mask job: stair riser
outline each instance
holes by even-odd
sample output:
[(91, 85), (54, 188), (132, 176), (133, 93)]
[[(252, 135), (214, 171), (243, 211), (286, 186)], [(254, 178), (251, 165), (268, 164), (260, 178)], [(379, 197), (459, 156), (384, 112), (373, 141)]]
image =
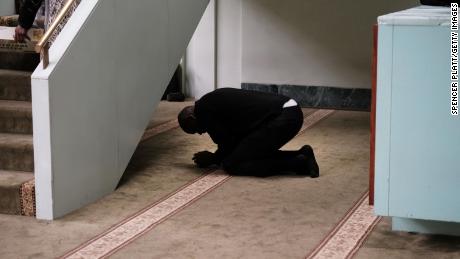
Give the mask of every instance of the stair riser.
[(30, 87), (2, 87), (0, 82), (0, 100), (4, 100), (25, 101), (31, 101), (31, 96)]
[(0, 111), (0, 132), (5, 133), (29, 134), (32, 134), (32, 130), (33, 126), (32, 123), (32, 115), (29, 113), (20, 113), (12, 112)]
[(21, 215), (20, 191), (20, 186), (10, 186), (6, 187), (0, 187), (0, 213), (2, 214), (6, 214)]
[(30, 77), (6, 76), (0, 77), (0, 100), (5, 100), (26, 101), (31, 101), (31, 86)]
[(34, 168), (33, 151), (32, 147), (24, 148), (0, 147), (0, 170), (7, 170), (18, 171), (33, 172)]
[(39, 55), (35, 53), (31, 53), (13, 52), (0, 51), (0, 69), (22, 70), (25, 71), (34, 71), (38, 65), (40, 61)]

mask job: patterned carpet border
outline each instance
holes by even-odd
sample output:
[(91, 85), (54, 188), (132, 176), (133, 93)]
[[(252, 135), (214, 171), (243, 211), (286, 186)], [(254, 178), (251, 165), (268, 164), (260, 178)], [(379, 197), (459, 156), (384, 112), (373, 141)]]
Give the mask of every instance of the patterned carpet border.
[(316, 124), (330, 116), (336, 111), (334, 110), (329, 110), (321, 109), (314, 112), (310, 115), (305, 117), (304, 120), (303, 126), (302, 127), (298, 134), (299, 135), (303, 134), (304, 132)]
[(136, 213), (103, 233), (64, 255), (60, 258), (105, 258), (116, 252), (167, 219), (184, 209), (203, 196), (215, 189), (231, 177), (219, 169), (203, 176), (184, 186), (168, 196)]
[(21, 215), (24, 216), (35, 216), (36, 214), (35, 193), (35, 180), (33, 179), (31, 180), (26, 182), (22, 184), (19, 191), (20, 193), (20, 201)]
[[(184, 209), (196, 201), (226, 182), (231, 176), (220, 170), (218, 170), (207, 174), (187, 184), (161, 200), (150, 205), (126, 219), (115, 225), (101, 234), (65, 254), (61, 258), (77, 258), (81, 259), (90, 258), (106, 258), (128, 245), (161, 223)], [(299, 134), (303, 133), (308, 129), (334, 112), (330, 110), (319, 110), (305, 117), (303, 126)], [(170, 121), (161, 125), (158, 129), (156, 134), (164, 132), (162, 129), (178, 127), (177, 122)], [(147, 137), (141, 139), (149, 139)], [(148, 133), (143, 136), (148, 136)]]
[(146, 130), (142, 138), (141, 137), (141, 142), (145, 141), (161, 133), (174, 129), (179, 127), (178, 121), (176, 119), (172, 119), (174, 120), (171, 120), (151, 128)]
[(367, 190), (345, 215), (342, 219), (321, 242), (305, 259), (324, 259), (329, 258), (333, 259), (352, 258), (381, 219), (381, 217), (375, 215), (373, 211), (373, 206), (369, 206), (369, 199), (368, 192)]

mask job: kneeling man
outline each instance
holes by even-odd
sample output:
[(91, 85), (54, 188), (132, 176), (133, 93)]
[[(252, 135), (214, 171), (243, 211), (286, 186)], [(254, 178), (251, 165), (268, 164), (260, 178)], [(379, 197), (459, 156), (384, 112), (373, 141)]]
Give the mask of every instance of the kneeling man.
[(197, 133), (201, 134), (207, 133), (218, 146), (216, 152), (203, 151), (196, 153), (193, 158), (194, 162), (200, 167), (207, 167), (214, 164), (220, 166), (230, 174), (239, 175), (267, 176), (289, 172), (293, 172), (300, 175), (319, 177), (319, 168), (312, 149), (308, 144), (296, 151), (278, 150), (297, 135), (303, 124), (303, 114), (300, 108), (294, 100), (284, 96), (259, 92), (228, 88), (222, 88), (207, 94), (197, 101), (194, 106), (188, 106), (181, 111), (178, 117), (179, 124), (186, 133), (193, 134)]

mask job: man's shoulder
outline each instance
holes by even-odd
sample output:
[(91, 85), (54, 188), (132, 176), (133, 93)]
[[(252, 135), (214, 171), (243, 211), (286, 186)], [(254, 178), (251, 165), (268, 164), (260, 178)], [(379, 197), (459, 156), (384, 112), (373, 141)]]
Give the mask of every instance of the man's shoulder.
[(233, 88), (219, 88), (205, 95), (199, 100), (196, 102), (201, 103), (206, 103), (211, 102), (215, 104), (215, 102), (221, 103), (222, 102), (229, 102), (229, 101), (233, 102), (253, 100), (254, 101), (278, 102), (286, 102), (289, 98), (285, 96), (277, 94), (272, 93), (268, 93), (250, 90), (241, 89)]
[(268, 93), (257, 91), (244, 89), (227, 87), (223, 88), (219, 88), (209, 93), (202, 97), (218, 95), (235, 96), (279, 96), (278, 94)]
[(200, 98), (201, 99), (196, 102), (202, 102), (206, 100), (219, 98), (222, 97), (227, 97), (241, 94), (242, 90), (243, 92), (244, 90), (233, 88), (220, 88), (206, 94)]
[(240, 93), (244, 91), (246, 90), (244, 90), (235, 88), (225, 87), (223, 88), (219, 88), (210, 93), (211, 94), (220, 94), (225, 93), (223, 94), (230, 93)]

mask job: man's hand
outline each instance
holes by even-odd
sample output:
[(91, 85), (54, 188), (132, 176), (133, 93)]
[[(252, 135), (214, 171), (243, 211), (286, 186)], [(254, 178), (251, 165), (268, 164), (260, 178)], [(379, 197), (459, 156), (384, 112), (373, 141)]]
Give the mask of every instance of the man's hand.
[(19, 25), (18, 25), (15, 30), (15, 33), (14, 38), (16, 42), (25, 42), (25, 39), (31, 40), (30, 39), (27, 35), (28, 30)]
[(214, 153), (207, 151), (202, 151), (195, 154), (194, 153), (193, 160), (198, 167), (203, 168), (207, 167), (216, 163), (216, 157)]

